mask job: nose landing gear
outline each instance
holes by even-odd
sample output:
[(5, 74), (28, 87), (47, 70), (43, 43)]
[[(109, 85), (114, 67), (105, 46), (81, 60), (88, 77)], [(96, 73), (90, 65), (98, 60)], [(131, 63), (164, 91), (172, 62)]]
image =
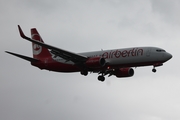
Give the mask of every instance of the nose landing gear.
[(153, 71), (155, 73), (157, 70), (154, 68), (156, 67), (164, 65), (161, 63), (157, 63), (153, 65), (152, 73)]

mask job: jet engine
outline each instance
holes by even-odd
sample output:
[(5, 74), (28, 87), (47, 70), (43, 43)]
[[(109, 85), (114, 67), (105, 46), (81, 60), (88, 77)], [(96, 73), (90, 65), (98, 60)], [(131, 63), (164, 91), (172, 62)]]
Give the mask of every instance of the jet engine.
[(104, 58), (98, 57), (92, 57), (94, 58), (89, 58), (85, 63), (86, 66), (90, 68), (99, 68), (103, 67), (106, 63), (106, 60)]
[(134, 75), (134, 70), (131, 68), (121, 68), (117, 70), (116, 70), (114, 75), (119, 78), (124, 77), (130, 77)]

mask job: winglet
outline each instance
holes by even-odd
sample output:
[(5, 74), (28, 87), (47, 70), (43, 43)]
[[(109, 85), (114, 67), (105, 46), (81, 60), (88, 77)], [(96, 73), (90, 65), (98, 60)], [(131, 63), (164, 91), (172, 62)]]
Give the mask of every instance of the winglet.
[(18, 26), (19, 32), (21, 37), (25, 39), (28, 39), (28, 37), (24, 35), (24, 34), (19, 24)]

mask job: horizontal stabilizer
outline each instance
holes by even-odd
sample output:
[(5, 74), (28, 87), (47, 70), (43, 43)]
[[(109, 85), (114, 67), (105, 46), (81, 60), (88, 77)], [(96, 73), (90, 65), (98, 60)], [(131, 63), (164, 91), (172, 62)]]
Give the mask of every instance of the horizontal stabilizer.
[(38, 62), (39, 60), (29, 57), (18, 54), (6, 51), (5, 52), (18, 57), (31, 62)]

